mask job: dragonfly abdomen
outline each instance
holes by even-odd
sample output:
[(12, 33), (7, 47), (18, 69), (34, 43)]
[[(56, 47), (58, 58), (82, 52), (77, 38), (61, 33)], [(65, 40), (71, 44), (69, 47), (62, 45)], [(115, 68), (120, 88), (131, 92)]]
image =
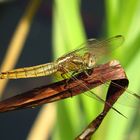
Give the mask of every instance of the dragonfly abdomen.
[(44, 64), (30, 67), (26, 67), (12, 70), (5, 72), (0, 73), (0, 79), (12, 79), (27, 78), (36, 77), (45, 76), (49, 75), (57, 71), (57, 64), (53, 63), (46, 63), (48, 64)]

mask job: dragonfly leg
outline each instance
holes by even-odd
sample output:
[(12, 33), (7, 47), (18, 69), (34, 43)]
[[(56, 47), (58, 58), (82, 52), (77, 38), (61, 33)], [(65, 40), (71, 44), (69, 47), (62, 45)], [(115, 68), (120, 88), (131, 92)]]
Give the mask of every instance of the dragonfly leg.
[(90, 69), (85, 69), (81, 72), (84, 72), (87, 77), (88, 77), (92, 74), (92, 70)]
[[(66, 74), (62, 73), (61, 76), (62, 78), (66, 80), (66, 82), (64, 86), (64, 87), (66, 90), (69, 85), (69, 78), (66, 77)], [(72, 98), (73, 95), (72, 90), (69, 88), (68, 87), (68, 91), (71, 95)]]
[(88, 77), (90, 76), (87, 70), (84, 70), (85, 75)]
[(88, 76), (90, 76), (92, 73), (93, 69), (86, 69), (85, 72), (87, 73), (84, 73)]

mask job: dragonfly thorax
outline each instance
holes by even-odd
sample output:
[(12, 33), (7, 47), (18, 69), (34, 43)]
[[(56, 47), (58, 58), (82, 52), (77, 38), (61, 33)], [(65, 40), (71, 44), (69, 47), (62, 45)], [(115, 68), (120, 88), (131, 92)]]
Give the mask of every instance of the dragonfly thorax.
[(69, 54), (71, 55), (67, 55), (58, 59), (57, 61), (58, 65), (58, 71), (61, 71), (62, 73), (73, 72), (78, 72), (86, 68), (87, 66), (85, 64), (84, 59), (83, 57), (76, 54)]
[(82, 55), (73, 54), (67, 55), (63, 57), (60, 57), (58, 60), (57, 58), (58, 70), (59, 71), (62, 73), (75, 72), (79, 72), (84, 70), (93, 68), (95, 64), (96, 60), (95, 62), (95, 56), (94, 56), (88, 52), (86, 53), (85, 53)]

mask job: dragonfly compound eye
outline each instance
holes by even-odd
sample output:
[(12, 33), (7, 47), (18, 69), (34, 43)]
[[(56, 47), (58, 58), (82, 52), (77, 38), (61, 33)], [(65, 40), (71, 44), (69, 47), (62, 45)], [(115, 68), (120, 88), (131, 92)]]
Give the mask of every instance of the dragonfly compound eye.
[(87, 66), (88, 64), (88, 68), (93, 68), (96, 62), (95, 57), (96, 56), (90, 55), (88, 62)]

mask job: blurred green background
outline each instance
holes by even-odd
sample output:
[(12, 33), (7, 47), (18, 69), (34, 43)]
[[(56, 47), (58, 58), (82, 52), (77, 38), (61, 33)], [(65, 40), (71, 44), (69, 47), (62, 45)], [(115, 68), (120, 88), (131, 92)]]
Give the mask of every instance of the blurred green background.
[[(83, 42), (88, 38), (103, 38), (103, 39), (120, 34), (124, 36), (125, 40), (124, 44), (113, 53), (112, 58), (118, 59), (126, 71), (126, 73), (130, 82), (129, 89), (137, 93), (140, 93), (139, 81), (140, 77), (139, 71), (140, 59), (140, 51), (139, 47), (140, 41), (140, 0), (95, 0), (91, 1), (81, 0), (53, 0), (55, 1), (47, 0), (38, 0), (26, 1), (18, 0), (8, 1), (0, 3), (0, 47), (1, 65), (2, 63), (12, 37), (17, 28), (19, 21), (25, 13), (27, 7), (32, 6), (36, 1), (39, 2), (35, 13), (30, 20), (29, 24), (30, 26), (29, 31), (23, 44), (22, 43), (23, 48), (20, 54), (15, 67), (29, 66), (48, 62), (53, 60), (65, 53), (77, 48), (79, 44)], [(89, 122), (93, 120), (100, 112), (102, 108), (101, 103), (83, 95), (57, 102), (57, 107), (55, 126), (53, 126), (48, 138), (43, 139), (62, 140), (71, 140), (83, 130)], [(140, 138), (140, 123), (139, 119), (140, 115), (140, 105), (136, 103), (135, 107), (130, 107), (124, 104), (125, 105), (116, 104), (115, 107), (117, 108), (129, 118), (126, 119), (111, 110), (93, 137), (93, 140), (139, 140)], [(32, 126), (35, 122), (35, 119), (41, 108), (37, 107), (38, 108), (11, 112), (0, 114), (0, 138), (5, 140), (12, 139), (17, 140), (32, 139), (28, 137)], [(22, 92), (38, 86), (50, 83), (50, 76), (41, 78), (18, 80), (10, 80), (3, 93), (4, 93), (2, 97), (5, 98)], [(101, 89), (98, 88), (95, 92), (105, 92)], [(135, 100), (133, 101), (135, 105)]]

